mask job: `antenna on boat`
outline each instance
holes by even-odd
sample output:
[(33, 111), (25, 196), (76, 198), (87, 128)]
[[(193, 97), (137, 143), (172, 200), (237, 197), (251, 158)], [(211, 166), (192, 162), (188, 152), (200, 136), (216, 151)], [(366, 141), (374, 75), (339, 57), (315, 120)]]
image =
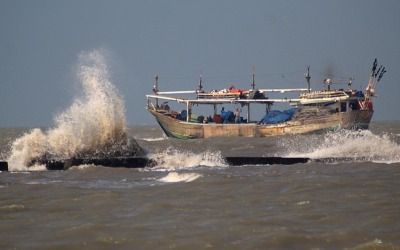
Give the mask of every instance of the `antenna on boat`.
[(253, 64), (252, 71), (252, 84), (251, 84), (253, 91), (255, 88), (255, 67)]
[(371, 109), (372, 111), (372, 103), (370, 100), (371, 97), (375, 96), (375, 87), (376, 89), (378, 83), (386, 72), (385, 67), (381, 66), (377, 69), (378, 66), (377, 59), (375, 58), (371, 72), (370, 78), (365, 92), (365, 98), (363, 102), (360, 102), (361, 108), (362, 109)]
[(376, 57), (373, 63), (373, 66), (371, 72), (371, 78), (374, 77), (375, 73), (376, 73), (376, 69), (378, 65), (377, 63), (377, 59)]
[(388, 72), (384, 69), (386, 68), (384, 66), (383, 69), (379, 76), (378, 81), (379, 82), (380, 81), (384, 74), (384, 73)]
[(310, 70), (310, 66), (307, 66), (307, 75), (306, 73), (305, 77), (307, 81), (307, 90), (309, 94), (311, 89), (310, 86), (310, 81), (311, 77), (309, 72)]
[(379, 82), (383, 76), (386, 72), (386, 71), (385, 67), (381, 65), (377, 71), (378, 62), (377, 64), (377, 59), (375, 59), (373, 64), (373, 68), (372, 69), (370, 79), (367, 88), (370, 87), (369, 89), (373, 89), (372, 90), (376, 88)]

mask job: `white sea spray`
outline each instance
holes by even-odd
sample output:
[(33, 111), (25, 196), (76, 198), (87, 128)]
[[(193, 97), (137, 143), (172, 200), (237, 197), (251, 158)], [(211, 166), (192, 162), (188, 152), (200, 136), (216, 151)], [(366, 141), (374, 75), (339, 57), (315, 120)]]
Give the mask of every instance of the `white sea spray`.
[(213, 167), (222, 167), (227, 166), (221, 154), (222, 153), (218, 151), (212, 152), (213, 151), (208, 151), (197, 153), (181, 150), (175, 149), (170, 147), (165, 150), (161, 152), (152, 153), (147, 155), (150, 159), (156, 162), (155, 170), (168, 170), (189, 169), (200, 166)]
[(307, 140), (297, 141), (291, 143), (288, 139), (283, 142), (290, 152), (285, 157), (307, 157), (315, 159), (317, 158), (338, 157), (355, 158), (370, 161), (389, 162), (387, 163), (400, 162), (400, 145), (388, 134), (383, 134), (377, 135), (368, 130), (356, 131), (342, 130), (342, 131), (329, 133), (322, 135), (309, 135)]
[(168, 183), (183, 182), (191, 182), (203, 176), (202, 174), (194, 173), (183, 173), (173, 172), (169, 172), (166, 176), (159, 179), (159, 181)]
[(55, 127), (46, 131), (36, 128), (14, 141), (8, 161), (10, 171), (27, 170), (33, 161), (42, 158), (47, 157), (64, 159), (77, 156), (104, 155), (111, 155), (131, 149), (126, 129), (125, 107), (124, 102), (117, 90), (111, 82), (106, 58), (107, 52), (101, 49), (87, 52), (80, 52), (78, 59), (78, 63), (76, 69), (76, 76), (82, 91), (73, 101), (69, 107), (55, 117)]

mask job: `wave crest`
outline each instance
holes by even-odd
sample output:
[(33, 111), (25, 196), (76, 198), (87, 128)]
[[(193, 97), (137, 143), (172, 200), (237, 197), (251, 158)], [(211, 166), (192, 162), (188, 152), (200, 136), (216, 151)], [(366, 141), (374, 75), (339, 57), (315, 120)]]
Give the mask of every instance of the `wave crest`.
[(343, 130), (338, 132), (324, 134), (321, 139), (321, 135), (317, 136), (309, 135), (307, 139), (295, 145), (286, 140), (282, 143), (288, 148), (290, 148), (290, 153), (286, 156), (291, 157), (307, 157), (315, 159), (317, 158), (340, 157), (363, 159), (369, 161), (375, 161), (392, 163), (395, 162), (400, 162), (400, 145), (388, 134), (377, 135), (368, 130), (356, 131)]
[(168, 149), (162, 152), (148, 154), (147, 157), (155, 162), (156, 162), (156, 166), (152, 169), (161, 170), (190, 169), (196, 167), (202, 166), (213, 167), (222, 167), (227, 166), (221, 154), (219, 151), (215, 152), (208, 151), (199, 153), (195, 153), (186, 151), (182, 151), (169, 147)]

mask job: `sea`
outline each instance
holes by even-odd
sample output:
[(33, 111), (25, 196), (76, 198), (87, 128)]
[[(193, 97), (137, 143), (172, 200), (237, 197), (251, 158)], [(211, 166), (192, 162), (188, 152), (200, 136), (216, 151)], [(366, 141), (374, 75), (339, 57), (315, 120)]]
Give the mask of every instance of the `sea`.
[[(257, 138), (230, 138), (183, 140), (167, 138), (156, 124), (128, 126), (125, 120), (124, 103), (108, 76), (107, 65), (101, 50), (81, 53), (77, 65), (77, 76), (82, 84), (83, 91), (73, 101), (71, 106), (56, 116), (54, 126), (42, 128), (0, 128), (0, 161), (8, 161), (9, 171), (0, 172), (0, 249), (400, 249), (400, 121), (372, 121), (369, 130), (355, 131), (344, 130), (322, 134), (293, 135)], [(42, 157), (66, 158), (81, 155), (120, 156), (133, 149), (157, 163), (153, 166), (142, 168), (113, 168), (97, 165), (79, 165), (64, 171), (51, 171), (39, 164), (32, 164), (32, 160)], [(303, 157), (312, 159), (333, 158), (329, 161), (311, 160), (307, 163), (291, 164), (230, 166), (223, 159), (228, 156)]]

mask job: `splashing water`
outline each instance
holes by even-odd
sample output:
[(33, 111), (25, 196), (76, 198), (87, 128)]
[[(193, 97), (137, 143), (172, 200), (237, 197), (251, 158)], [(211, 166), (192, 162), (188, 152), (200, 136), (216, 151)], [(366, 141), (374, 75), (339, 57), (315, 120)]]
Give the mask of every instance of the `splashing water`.
[(376, 135), (369, 130), (355, 131), (342, 130), (342, 131), (334, 133), (330, 133), (323, 135), (323, 138), (317, 136), (308, 138), (311, 139), (305, 142), (308, 144), (303, 147), (296, 146), (296, 150), (292, 145), (289, 155), (286, 157), (307, 157), (317, 159), (315, 158), (337, 157), (356, 158), (371, 161), (385, 162), (389, 163), (400, 162), (400, 146), (393, 140), (392, 140), (388, 134)]
[(83, 52), (79, 55), (76, 75), (83, 89), (82, 94), (75, 99), (69, 108), (55, 117), (55, 128), (49, 129), (46, 133), (39, 129), (34, 129), (30, 132), (19, 138), (13, 143), (11, 155), (8, 159), (10, 170), (26, 170), (32, 161), (43, 158), (58, 159), (67, 159), (73, 157), (84, 157), (103, 156), (127, 154), (127, 152), (132, 152), (132, 144), (127, 135), (124, 102), (111, 82), (105, 56), (105, 51), (101, 50), (95, 50), (88, 52)]
[(184, 173), (170, 172), (168, 175), (159, 179), (160, 182), (172, 183), (179, 182), (191, 182), (203, 176), (202, 174), (194, 173)]
[(40, 129), (36, 128), (29, 133), (24, 134), (22, 137), (18, 138), (13, 142), (11, 155), (8, 160), (9, 168), (10, 171), (22, 171), (27, 170), (27, 167), (30, 163), (32, 159), (36, 159), (44, 155), (46, 150), (46, 136)]
[(174, 149), (170, 147), (166, 150), (162, 152), (149, 154), (146, 156), (150, 159), (156, 162), (156, 167), (153, 168), (153, 170), (170, 170), (189, 169), (200, 166), (215, 167), (223, 167), (227, 166), (223, 159), (220, 152), (212, 152), (208, 151), (199, 153), (188, 152), (184, 152)]

